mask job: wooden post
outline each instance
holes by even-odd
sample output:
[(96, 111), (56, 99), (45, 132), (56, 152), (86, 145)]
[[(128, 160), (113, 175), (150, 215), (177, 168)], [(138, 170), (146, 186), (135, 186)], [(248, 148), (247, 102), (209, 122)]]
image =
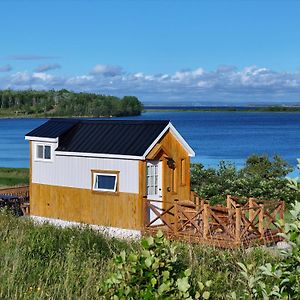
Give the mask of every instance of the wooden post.
[(174, 233), (177, 237), (178, 231), (179, 218), (178, 211), (178, 199), (174, 199)]
[(249, 206), (249, 221), (252, 222), (254, 217), (255, 212), (253, 208), (254, 206), (254, 198), (249, 198), (248, 202)]
[(199, 209), (200, 203), (198, 195), (196, 198), (196, 204), (195, 202), (196, 208), (197, 212)]
[(143, 227), (144, 227), (143, 229), (145, 230), (147, 226), (149, 220), (148, 215), (147, 196), (143, 196), (142, 200), (143, 198)]
[(203, 199), (201, 199), (200, 204), (200, 210), (202, 210), (204, 208), (205, 200)]
[(235, 229), (235, 241), (238, 246), (241, 244), (241, 208), (238, 204), (235, 209), (236, 216)]
[(226, 202), (227, 207), (228, 211), (228, 218), (230, 223), (232, 222), (232, 218), (233, 214), (232, 206), (231, 195), (227, 195)]
[(207, 204), (205, 203), (203, 207), (202, 217), (203, 223), (203, 237), (204, 239), (208, 239), (209, 231), (209, 204)]
[(193, 201), (194, 203), (195, 199), (195, 194), (192, 190), (190, 193), (190, 197), (191, 201)]
[(259, 204), (260, 211), (259, 214), (259, 231), (261, 235), (261, 239), (262, 238), (264, 237), (264, 206), (263, 204)]
[(229, 209), (231, 209), (231, 195), (227, 195), (226, 202), (228, 210)]

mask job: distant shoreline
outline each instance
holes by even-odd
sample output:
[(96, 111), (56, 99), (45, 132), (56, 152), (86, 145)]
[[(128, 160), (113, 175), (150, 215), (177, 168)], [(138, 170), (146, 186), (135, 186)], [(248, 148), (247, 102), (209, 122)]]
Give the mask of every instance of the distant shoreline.
[[(300, 113), (300, 106), (144, 106), (143, 112), (175, 112), (173, 113), (180, 112), (245, 112), (249, 113), (253, 112), (288, 113)], [(69, 116), (63, 115), (61, 116), (57, 115), (57, 116), (46, 114), (47, 115), (38, 114), (40, 115), (20, 114), (3, 114), (2, 116), (0, 112), (0, 119), (38, 119), (61, 118), (87, 118), (92, 119), (97, 118), (114, 118), (118, 116), (98, 116), (100, 117), (92, 116)]]
[(241, 107), (235, 106), (144, 106), (144, 112), (291, 112), (300, 113), (300, 106), (239, 106)]

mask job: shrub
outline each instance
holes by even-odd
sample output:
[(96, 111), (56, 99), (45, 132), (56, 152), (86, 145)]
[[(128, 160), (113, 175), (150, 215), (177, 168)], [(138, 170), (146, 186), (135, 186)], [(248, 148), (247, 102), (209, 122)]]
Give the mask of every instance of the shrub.
[(217, 203), (224, 203), (227, 193), (239, 197), (254, 197), (260, 199), (278, 199), (283, 200), (287, 203), (292, 203), (296, 200), (300, 200), (300, 192), (297, 190), (293, 190), (288, 187), (288, 179), (285, 177), (292, 169), (289, 164), (278, 156), (274, 156), (272, 160), (265, 156), (252, 155), (246, 160), (245, 165), (242, 169), (238, 170), (234, 164), (221, 161), (217, 169), (209, 168), (205, 169), (203, 165), (199, 164), (192, 164), (191, 169), (191, 183), (192, 189), (198, 193), (202, 197), (210, 200), (212, 204)]
[(115, 257), (114, 261), (115, 265), (111, 274), (107, 280), (100, 285), (100, 294), (106, 299), (200, 299), (209, 299), (210, 293), (205, 289), (209, 288), (211, 281), (204, 283), (198, 282), (198, 288), (199, 292), (192, 289), (190, 277), (191, 273), (190, 269), (185, 269), (183, 265), (178, 262), (177, 258), (176, 247), (172, 244), (163, 236), (162, 232), (158, 232), (156, 236), (144, 238), (141, 243), (142, 248), (140, 252), (133, 252), (129, 254), (123, 251)]
[[(289, 246), (289, 247), (281, 251), (282, 260), (275, 264), (268, 263), (258, 268), (253, 268), (253, 264), (246, 265), (242, 263), (238, 263), (241, 271), (242, 280), (239, 281), (243, 283), (243, 293), (246, 299), (287, 299), (296, 300), (300, 299), (300, 202), (296, 202), (292, 207), (290, 211), (292, 222), (285, 224), (284, 231), (281, 235)], [(231, 294), (232, 299), (237, 299), (235, 292)]]

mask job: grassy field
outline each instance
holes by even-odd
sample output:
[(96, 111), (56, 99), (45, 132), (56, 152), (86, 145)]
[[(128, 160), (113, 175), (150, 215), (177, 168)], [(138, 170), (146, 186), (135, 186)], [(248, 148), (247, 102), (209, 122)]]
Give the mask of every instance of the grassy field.
[(2, 168), (4, 167), (0, 168), (0, 187), (4, 187), (15, 186), (25, 185), (29, 184), (29, 169), (25, 168)]
[[(124, 250), (129, 252), (136, 248), (139, 252), (140, 246), (138, 241), (122, 241), (108, 237), (87, 228), (83, 229), (62, 229), (47, 225), (36, 226), (24, 217), (18, 219), (4, 213), (0, 213), (0, 299), (99, 299), (98, 289), (113, 263), (112, 259), (114, 254)], [(236, 262), (253, 263), (258, 266), (267, 262), (272, 262), (279, 259), (262, 249), (254, 249), (250, 251), (237, 250), (233, 251), (220, 250), (208, 247), (194, 246), (177, 242), (177, 249), (180, 259), (180, 264), (192, 268), (194, 281), (203, 281), (212, 280), (212, 299), (225, 299), (226, 294), (235, 291), (240, 296), (241, 284), (241, 276)]]

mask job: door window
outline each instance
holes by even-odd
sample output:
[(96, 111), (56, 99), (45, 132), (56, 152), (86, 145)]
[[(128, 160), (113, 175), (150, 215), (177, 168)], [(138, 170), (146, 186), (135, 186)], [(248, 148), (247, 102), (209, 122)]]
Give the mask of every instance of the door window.
[(158, 162), (156, 163), (148, 162), (147, 165), (147, 195), (157, 195), (158, 193), (158, 175), (159, 177), (158, 170)]

